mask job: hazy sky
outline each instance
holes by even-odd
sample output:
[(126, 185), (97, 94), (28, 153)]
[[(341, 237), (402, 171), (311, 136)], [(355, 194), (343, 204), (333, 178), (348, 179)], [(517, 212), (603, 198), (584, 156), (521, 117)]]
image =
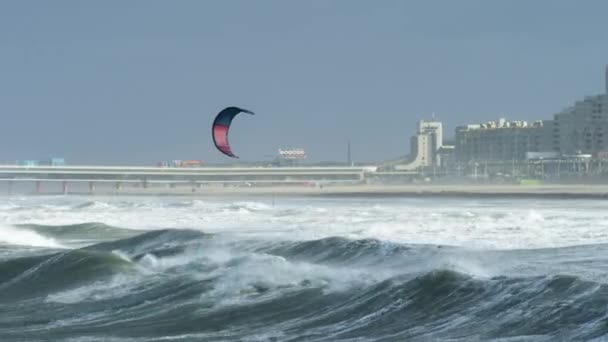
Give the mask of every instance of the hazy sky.
[(608, 1), (461, 0), (457, 1), (326, 0), (108, 1), (52, 1), (0, 0), (0, 161), (60, 156), (72, 163), (150, 164), (167, 159), (200, 159), (212, 162), (230, 161), (214, 150), (209, 128), (215, 114), (225, 106), (236, 105), (256, 111), (256, 115), (236, 117), (229, 137), (234, 151), (244, 160), (270, 159), (279, 147), (306, 147), (311, 160), (346, 160), (346, 141), (351, 138), (354, 160), (378, 161), (406, 154), (418, 120), (435, 114), (444, 124), (445, 136), (452, 137), (455, 125), (494, 119), (500, 116), (523, 120), (546, 119), (583, 96), (604, 92), (604, 67), (608, 62)]

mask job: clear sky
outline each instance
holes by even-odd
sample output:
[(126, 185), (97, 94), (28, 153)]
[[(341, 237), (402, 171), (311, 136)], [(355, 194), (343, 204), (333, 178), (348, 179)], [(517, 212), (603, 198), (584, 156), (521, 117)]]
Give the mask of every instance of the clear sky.
[(152, 0), (54, 1), (0, 0), (0, 161), (60, 156), (72, 163), (152, 164), (160, 160), (185, 159), (225, 162), (230, 160), (214, 150), (209, 128), (215, 114), (225, 106), (236, 105), (255, 111), (257, 115), (236, 117), (229, 137), (234, 151), (246, 161), (272, 158), (280, 147), (305, 147), (312, 161), (346, 160), (346, 140), (351, 139), (354, 160), (380, 161), (407, 154), (417, 120), (434, 115), (444, 123), (445, 136), (452, 137), (455, 125), (495, 119), (501, 116), (522, 120), (547, 119), (579, 98), (604, 91), (604, 67), (608, 62), (608, 2), (600, 0), (563, 1), (559, 0), (444, 0), (342, 0), (253, 0), (156, 1)]

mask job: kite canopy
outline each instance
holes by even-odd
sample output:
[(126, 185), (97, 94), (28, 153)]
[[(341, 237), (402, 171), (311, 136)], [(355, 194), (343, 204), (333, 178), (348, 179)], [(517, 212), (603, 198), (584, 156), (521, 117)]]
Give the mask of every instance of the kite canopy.
[(253, 115), (254, 113), (248, 110), (236, 107), (227, 107), (220, 112), (216, 117), (213, 123), (212, 130), (212, 135), (214, 143), (217, 149), (221, 152), (231, 157), (237, 158), (239, 157), (235, 156), (231, 150), (228, 140), (228, 135), (230, 126), (233, 119), (236, 115), (242, 112)]

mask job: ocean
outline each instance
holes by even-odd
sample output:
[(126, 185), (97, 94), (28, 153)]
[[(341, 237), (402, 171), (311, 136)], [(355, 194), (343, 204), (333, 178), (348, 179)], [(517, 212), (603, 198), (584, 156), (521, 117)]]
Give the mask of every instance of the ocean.
[(608, 341), (608, 201), (582, 199), (412, 198), (252, 197), (242, 200), (227, 198), (161, 197), (14, 196), (0, 198), (0, 341), (455, 341)]

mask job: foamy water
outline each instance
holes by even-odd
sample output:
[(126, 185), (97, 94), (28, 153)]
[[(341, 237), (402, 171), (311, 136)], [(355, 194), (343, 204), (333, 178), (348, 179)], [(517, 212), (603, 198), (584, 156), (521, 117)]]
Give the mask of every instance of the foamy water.
[(376, 199), (367, 201), (359, 199), (297, 199), (281, 198), (273, 200), (266, 198), (248, 201), (176, 198), (137, 198), (109, 197), (105, 198), (67, 197), (0, 198), (0, 241), (12, 243), (28, 243), (41, 246), (56, 246), (55, 242), (27, 233), (17, 233), (9, 227), (16, 224), (28, 224), (61, 225), (94, 222), (131, 229), (183, 228), (196, 229), (211, 233), (262, 236), (270, 238), (307, 240), (339, 236), (355, 239), (374, 238), (390, 242), (453, 245), (480, 248), (509, 249), (555, 247), (608, 242), (608, 202), (593, 200), (514, 200), (432, 199)]
[(37, 247), (60, 248), (64, 248), (64, 246), (52, 238), (44, 236), (32, 231), (24, 229), (19, 229), (9, 226), (0, 226), (0, 244), (2, 243), (12, 245)]

